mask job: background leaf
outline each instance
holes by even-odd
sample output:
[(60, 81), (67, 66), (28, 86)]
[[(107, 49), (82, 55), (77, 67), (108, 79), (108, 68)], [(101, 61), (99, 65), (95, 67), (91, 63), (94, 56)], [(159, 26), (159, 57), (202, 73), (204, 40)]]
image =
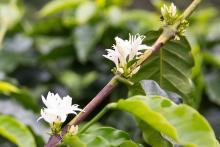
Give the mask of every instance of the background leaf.
[(214, 102), (219, 105), (220, 105), (220, 89), (219, 85), (220, 81), (219, 73), (218, 71), (214, 71), (206, 75), (206, 91), (209, 96), (210, 100)]
[(36, 147), (36, 145), (33, 137), (31, 133), (26, 126), (22, 124), (13, 118), (9, 116), (3, 115), (1, 115), (0, 118), (0, 134), (20, 147)]
[(83, 1), (85, 0), (61, 0), (63, 1), (58, 0), (54, 0), (52, 1), (51, 1), (48, 3), (40, 10), (39, 15), (42, 17), (48, 16), (49, 15), (54, 14), (63, 10), (72, 8), (76, 6)]
[(103, 33), (104, 33), (105, 25), (104, 23), (98, 23), (100, 24), (92, 25), (83, 25), (75, 28), (73, 35), (74, 39), (74, 43), (73, 45), (75, 46), (79, 60), (79, 61), (83, 63), (87, 61), (89, 56), (88, 56), (91, 52), (93, 48), (97, 42), (100, 38)]

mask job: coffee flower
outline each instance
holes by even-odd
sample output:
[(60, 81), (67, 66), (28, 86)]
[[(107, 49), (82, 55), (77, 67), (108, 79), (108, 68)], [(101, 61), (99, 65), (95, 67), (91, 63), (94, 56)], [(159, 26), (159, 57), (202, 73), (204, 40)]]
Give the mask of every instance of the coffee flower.
[(72, 98), (69, 96), (64, 97), (62, 98), (57, 94), (56, 94), (49, 92), (46, 99), (43, 95), (42, 98), (42, 100), (46, 107), (46, 108), (41, 109), (41, 117), (37, 120), (43, 119), (47, 122), (52, 125), (57, 124), (62, 124), (66, 119), (68, 114), (77, 114), (76, 111), (83, 111), (82, 109), (78, 108), (78, 105), (76, 104), (72, 105)]
[(162, 19), (165, 23), (167, 25), (172, 25), (175, 21), (178, 16), (177, 13), (177, 9), (176, 7), (172, 2), (170, 6), (168, 6), (164, 4), (164, 5), (161, 9)]
[(106, 58), (114, 62), (116, 67), (115, 66), (114, 72), (117, 73), (123, 74), (125, 76), (131, 76), (130, 73), (134, 74), (138, 71), (140, 67), (138, 67), (132, 71), (128, 71), (130, 70), (128, 64), (128, 63), (137, 59), (142, 54), (142, 50), (146, 49), (150, 49), (152, 48), (148, 46), (143, 44), (142, 43), (145, 37), (146, 36), (143, 36), (138, 34), (136, 35), (129, 35), (129, 40), (124, 40), (118, 37), (115, 38), (116, 44), (113, 45), (113, 49), (106, 49), (107, 53), (107, 55), (102, 55)]

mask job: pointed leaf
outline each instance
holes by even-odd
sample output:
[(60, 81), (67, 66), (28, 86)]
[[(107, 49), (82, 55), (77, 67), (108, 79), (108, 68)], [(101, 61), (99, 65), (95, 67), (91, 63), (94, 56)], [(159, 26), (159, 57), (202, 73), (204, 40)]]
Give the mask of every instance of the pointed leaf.
[(80, 139), (85, 143), (86, 143), (88, 147), (107, 147), (111, 146), (118, 147), (138, 147), (138, 145), (131, 141), (129, 136), (126, 132), (109, 127), (98, 127), (100, 128), (89, 130), (89, 129), (84, 133), (80, 135)]
[(117, 104), (116, 108), (129, 112), (136, 117), (149, 125), (156, 130), (161, 133), (165, 136), (170, 140), (174, 141), (180, 145), (194, 147), (216, 147), (220, 145), (216, 140), (215, 135), (212, 129), (208, 123), (197, 111), (190, 107), (184, 104), (177, 105), (170, 100), (166, 98), (159, 96), (136, 96), (130, 98), (126, 100), (120, 100)]
[[(184, 102), (193, 105), (194, 100), (193, 102), (192, 96), (191, 98), (190, 95), (192, 91), (192, 83), (190, 79), (192, 66), (193, 66), (193, 59), (191, 53), (191, 48), (187, 40), (183, 37), (181, 37), (181, 40), (177, 41), (170, 41), (164, 45), (161, 49), (147, 60), (138, 73), (134, 76), (132, 80), (135, 82), (137, 82), (144, 79), (148, 79), (156, 81), (163, 89), (174, 92), (178, 94), (183, 97)], [(146, 34), (146, 42), (144, 43), (150, 44), (154, 42), (159, 36), (160, 32), (153, 31)]]
[(26, 126), (22, 124), (13, 118), (9, 116), (1, 115), (0, 118), (0, 135), (6, 138), (20, 147), (36, 147), (36, 145), (33, 137), (31, 133)]

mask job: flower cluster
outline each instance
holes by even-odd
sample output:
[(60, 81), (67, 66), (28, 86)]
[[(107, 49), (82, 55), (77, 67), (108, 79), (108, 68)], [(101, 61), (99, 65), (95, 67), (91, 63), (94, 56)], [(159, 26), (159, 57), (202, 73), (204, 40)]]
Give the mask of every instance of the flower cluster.
[(129, 77), (136, 73), (139, 69), (141, 67), (138, 67), (135, 69), (131, 71), (129, 64), (131, 62), (137, 59), (142, 54), (142, 50), (149, 49), (151, 49), (152, 48), (148, 46), (143, 44), (142, 43), (145, 37), (146, 36), (143, 36), (138, 34), (136, 35), (129, 35), (129, 40), (124, 40), (118, 37), (115, 38), (116, 43), (117, 44), (113, 45), (113, 49), (106, 49), (107, 53), (107, 55), (102, 55), (106, 58), (114, 62), (116, 67), (113, 69), (114, 73), (118, 73), (121, 74), (126, 77)]
[(42, 100), (46, 107), (46, 108), (41, 109), (41, 117), (37, 120), (43, 119), (51, 125), (52, 132), (55, 131), (59, 131), (60, 128), (62, 124), (66, 119), (68, 114), (77, 114), (76, 111), (83, 111), (82, 109), (78, 108), (78, 105), (76, 104), (72, 105), (72, 98), (69, 96), (64, 97), (62, 98), (57, 94), (56, 94), (49, 92), (46, 99), (43, 95), (42, 98)]
[(174, 23), (178, 16), (177, 14), (177, 10), (176, 6), (172, 3), (171, 4), (168, 8), (168, 6), (164, 4), (164, 5), (161, 9), (162, 18), (163, 22), (167, 25), (172, 25)]
[[(171, 4), (168, 8), (168, 6), (164, 4), (164, 5), (161, 9), (162, 19), (163, 23), (164, 21), (165, 27), (169, 25), (172, 25), (177, 22), (175, 21), (181, 21), (177, 19), (179, 16), (177, 13), (177, 9), (175, 5), (172, 2)], [(181, 38), (178, 36), (184, 36), (185, 30), (186, 32), (186, 26), (187, 28), (189, 24), (187, 20), (184, 19), (183, 21), (182, 19), (177, 30), (177, 34), (175, 36), (175, 40), (179, 40)]]

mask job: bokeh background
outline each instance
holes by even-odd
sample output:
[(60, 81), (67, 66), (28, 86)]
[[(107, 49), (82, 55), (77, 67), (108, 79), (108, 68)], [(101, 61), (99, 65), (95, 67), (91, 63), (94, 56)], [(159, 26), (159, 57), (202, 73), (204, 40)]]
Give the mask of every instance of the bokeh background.
[[(149, 0), (88, 0), (73, 6), (64, 6), (61, 11), (49, 11), (55, 13), (51, 14), (46, 10), (41, 9), (50, 1), (46, 0), (29, 0), (17, 1), (16, 7), (11, 7), (8, 0), (0, 0), (0, 10), (2, 5), (9, 5), (10, 9), (4, 12), (4, 16), (10, 19), (10, 27), (7, 28), (7, 32), (3, 40), (3, 46), (0, 52), (0, 80), (7, 82), (16, 87), (18, 91), (9, 91), (0, 85), (0, 113), (10, 115), (29, 126), (36, 138), (39, 147), (43, 145), (48, 138), (48, 126), (42, 122), (36, 121), (39, 116), (40, 109), (43, 105), (41, 101), (41, 95), (46, 95), (48, 91), (59, 93), (62, 96), (69, 95), (73, 97), (74, 103), (78, 103), (81, 107), (85, 106), (108, 81), (113, 75), (110, 71), (113, 64), (102, 57), (106, 48), (110, 48), (114, 42), (114, 37), (119, 36), (123, 38), (128, 38), (129, 33), (134, 34), (138, 33), (143, 34), (151, 30), (155, 30), (159, 29), (161, 25), (160, 18), (160, 7), (163, 2), (174, 2), (182, 11), (192, 0), (175, 0), (171, 1)], [(195, 89), (194, 106), (197, 109), (206, 117), (212, 126), (220, 142), (220, 15), (220, 0), (204, 0), (200, 7), (189, 20), (190, 26), (187, 30), (186, 35), (192, 47), (192, 51), (195, 61), (195, 65), (192, 72), (192, 77)], [(140, 131), (136, 127), (132, 117), (128, 113), (116, 112), (111, 112), (104, 116), (100, 123), (106, 125), (110, 125), (120, 129), (129, 131), (133, 139), (142, 143)], [(124, 85), (120, 85), (88, 119), (91, 118), (108, 103), (119, 98), (126, 98), (128, 90)], [(0, 147), (11, 147), (15, 146), (3, 138), (0, 138)], [(3, 21), (0, 21), (0, 28), (4, 26)], [(11, 11), (17, 12), (11, 18)]]

